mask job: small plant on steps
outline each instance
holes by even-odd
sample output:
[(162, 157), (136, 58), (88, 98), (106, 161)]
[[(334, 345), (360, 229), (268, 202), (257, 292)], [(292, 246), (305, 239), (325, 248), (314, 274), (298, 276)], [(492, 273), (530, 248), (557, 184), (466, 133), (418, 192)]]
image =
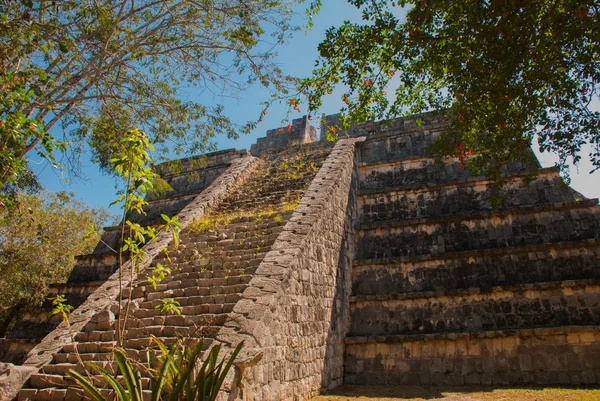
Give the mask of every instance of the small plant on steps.
[[(201, 358), (204, 341), (200, 340), (194, 346), (187, 346), (181, 338), (168, 347), (158, 339), (153, 337), (160, 351), (158, 359), (151, 350), (147, 350), (149, 366), (141, 366), (150, 378), (150, 401), (168, 400), (173, 401), (214, 401), (217, 396), (226, 377), (242, 347), (243, 342), (238, 345), (227, 359), (223, 357), (219, 363), (218, 358), (222, 347), (218, 344), (210, 350), (202, 363)], [(118, 368), (118, 374), (112, 374), (94, 363), (87, 363), (91, 368), (99, 373), (105, 379), (110, 391), (103, 391), (91, 380), (75, 370), (69, 370), (66, 374), (80, 386), (93, 400), (100, 401), (116, 400), (121, 401), (145, 401), (141, 370), (131, 361), (124, 349), (116, 348), (113, 352)]]

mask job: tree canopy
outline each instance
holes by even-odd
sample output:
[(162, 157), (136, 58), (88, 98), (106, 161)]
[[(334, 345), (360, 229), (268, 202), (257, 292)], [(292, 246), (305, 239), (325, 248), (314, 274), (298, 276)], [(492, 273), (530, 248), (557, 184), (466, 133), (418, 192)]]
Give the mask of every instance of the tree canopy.
[(43, 192), (33, 195), (20, 194), (18, 207), (0, 210), (0, 316), (3, 321), (0, 325), (0, 338), (12, 319), (20, 312), (39, 305), (47, 295), (50, 284), (64, 282), (74, 266), (75, 262), (74, 256), (91, 252), (98, 241), (101, 233), (95, 230), (91, 230), (92, 226), (103, 227), (110, 216), (105, 210), (88, 208), (72, 198), (70, 194), (63, 193), (51, 194)]
[(348, 0), (362, 11), (363, 20), (359, 22), (346, 21), (341, 26), (330, 28), (319, 48), (320, 56), (311, 79), (303, 81), (301, 88), (308, 93), (310, 110), (317, 110), (325, 96), (341, 83), (347, 91), (342, 96), (345, 106), (342, 111), (348, 120), (388, 119), (429, 110), (440, 110), (449, 117), (450, 126), (435, 145), (435, 149), (445, 155), (473, 153), (470, 163), (474, 169), (487, 169), (489, 174), (512, 160), (527, 160), (532, 153), (528, 150), (537, 134), (540, 150), (557, 152), (563, 169), (569, 160), (579, 162), (583, 144), (592, 144), (590, 156), (594, 169), (600, 168), (600, 116), (598, 100), (600, 85), (600, 4), (593, 0)]
[(110, 159), (119, 152), (117, 140), (122, 133), (135, 129), (143, 130), (160, 153), (198, 153), (210, 149), (210, 139), (219, 133), (234, 136), (252, 129), (253, 123), (238, 128), (224, 113), (223, 106), (184, 99), (181, 90), (195, 86), (198, 92), (211, 92), (218, 95), (236, 96), (251, 83), (256, 82), (275, 91), (285, 90), (287, 79), (273, 61), (276, 47), (284, 42), (294, 28), (291, 23), (293, 1), (229, 0), (148, 0), (129, 1), (101, 0), (90, 2), (74, 0), (23, 0), (0, 2), (0, 190), (36, 184), (35, 179), (27, 170), (26, 156), (34, 151), (56, 165), (59, 157), (73, 170), (82, 151), (91, 151), (94, 161), (110, 171)]

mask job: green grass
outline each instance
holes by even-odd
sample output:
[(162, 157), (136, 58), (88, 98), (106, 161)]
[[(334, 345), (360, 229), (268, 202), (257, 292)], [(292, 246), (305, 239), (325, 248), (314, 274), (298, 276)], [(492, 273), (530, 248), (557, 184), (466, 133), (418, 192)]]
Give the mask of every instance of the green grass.
[(329, 394), (316, 397), (311, 401), (426, 401), (435, 400), (458, 401), (596, 401), (600, 400), (600, 388), (498, 388), (478, 386), (474, 387), (445, 387), (441, 386), (421, 387), (408, 386), (390, 387), (366, 386), (342, 386)]

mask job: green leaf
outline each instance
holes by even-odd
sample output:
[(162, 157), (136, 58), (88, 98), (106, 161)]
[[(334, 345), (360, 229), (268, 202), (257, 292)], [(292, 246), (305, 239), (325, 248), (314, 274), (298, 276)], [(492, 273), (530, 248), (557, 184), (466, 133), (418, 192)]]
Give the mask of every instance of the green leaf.
[(71, 369), (66, 371), (66, 376), (70, 378), (86, 392), (96, 401), (107, 401), (102, 395), (96, 386), (84, 376), (78, 372)]

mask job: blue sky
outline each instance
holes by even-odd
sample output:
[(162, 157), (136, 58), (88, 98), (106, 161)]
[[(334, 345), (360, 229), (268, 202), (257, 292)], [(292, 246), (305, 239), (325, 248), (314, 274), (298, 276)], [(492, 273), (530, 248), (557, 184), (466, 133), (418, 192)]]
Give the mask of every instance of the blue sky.
[[(278, 63), (286, 74), (302, 77), (309, 75), (317, 57), (317, 45), (323, 39), (327, 28), (341, 24), (345, 20), (360, 20), (360, 13), (345, 0), (326, 0), (320, 13), (314, 17), (314, 29), (310, 32), (298, 32), (290, 42), (279, 50)], [(82, 160), (82, 172), (85, 178), (65, 180), (66, 173), (54, 169), (44, 162), (33, 164), (33, 170), (39, 174), (42, 185), (52, 191), (66, 190), (74, 192), (77, 198), (92, 207), (107, 207), (115, 198), (115, 183), (113, 179), (101, 173), (85, 156)], [(244, 124), (247, 120), (257, 119), (262, 110), (261, 101), (267, 100), (269, 94), (260, 88), (256, 87), (241, 95), (239, 99), (226, 99), (204, 95), (198, 96), (198, 90), (193, 88), (186, 90), (186, 96), (197, 99), (198, 97), (209, 104), (224, 104), (228, 116), (239, 124)], [(251, 134), (242, 136), (236, 141), (224, 137), (217, 140), (219, 150), (231, 148), (248, 149), (260, 137), (265, 136), (267, 130), (280, 127), (288, 109), (286, 105), (274, 105), (269, 111), (269, 113)], [(600, 172), (590, 175), (591, 165), (585, 156), (578, 169), (571, 167), (572, 187), (588, 198), (600, 198)], [(340, 94), (335, 93), (325, 99), (320, 113), (335, 114), (342, 105)], [(549, 154), (538, 155), (544, 167), (553, 166), (556, 158)], [(299, 118), (302, 114), (293, 112), (291, 118)], [(113, 206), (109, 210), (116, 214), (119, 210)]]

